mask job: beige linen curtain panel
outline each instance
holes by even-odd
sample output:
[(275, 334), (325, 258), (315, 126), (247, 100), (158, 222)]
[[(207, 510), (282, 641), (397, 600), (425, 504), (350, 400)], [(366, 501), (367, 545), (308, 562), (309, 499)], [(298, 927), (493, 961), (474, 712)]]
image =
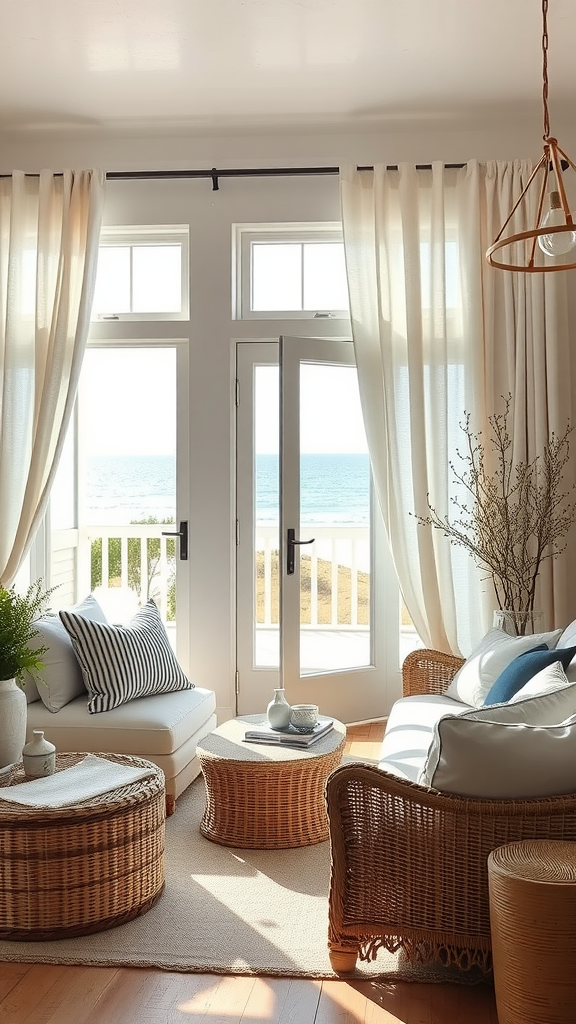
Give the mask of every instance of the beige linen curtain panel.
[[(551, 430), (563, 430), (570, 413), (568, 326), (565, 275), (515, 274), (490, 268), (483, 255), (525, 185), (532, 168), (530, 161), (470, 163), (453, 170), (438, 162), (423, 170), (404, 163), (392, 171), (381, 165), (367, 171), (345, 166), (340, 171), (341, 206), (352, 325), (362, 405), (376, 491), (404, 600), (424, 645), (465, 655), (490, 625), (495, 604), (491, 582), (461, 547), (456, 547), (438, 531), (418, 525), (414, 514), (427, 515), (427, 496), (440, 513), (449, 512), (455, 485), (450, 467), (464, 438), (460, 425), (470, 412), (473, 429), (488, 437), (488, 416), (503, 409), (503, 397), (512, 394), (515, 458), (534, 457)], [(538, 600), (547, 629), (568, 619), (564, 571), (558, 559), (543, 572)]]
[(94, 288), (105, 186), (104, 172), (92, 170), (67, 170), (61, 175), (44, 169), (37, 177), (18, 171), (0, 180), (0, 585), (9, 586), (15, 578), (44, 513), (74, 404), (89, 324)]

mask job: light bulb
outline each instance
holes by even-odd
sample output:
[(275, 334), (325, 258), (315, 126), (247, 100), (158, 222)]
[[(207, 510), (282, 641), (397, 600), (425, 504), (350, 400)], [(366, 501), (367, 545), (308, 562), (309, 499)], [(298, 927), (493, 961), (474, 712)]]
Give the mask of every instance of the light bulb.
[[(538, 236), (538, 243), (544, 254), (550, 257), (556, 257), (567, 253), (576, 246), (576, 232), (571, 231)], [(566, 218), (558, 191), (552, 190), (549, 195), (550, 208), (542, 220), (541, 227), (566, 225)]]

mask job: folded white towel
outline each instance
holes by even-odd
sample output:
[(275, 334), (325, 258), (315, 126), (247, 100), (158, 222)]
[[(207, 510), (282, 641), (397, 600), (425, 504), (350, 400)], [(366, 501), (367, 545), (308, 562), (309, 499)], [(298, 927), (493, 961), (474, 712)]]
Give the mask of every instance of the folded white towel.
[(151, 766), (136, 767), (98, 757), (92, 754), (88, 754), (83, 760), (68, 768), (50, 775), (27, 782), (7, 787), (0, 788), (0, 801), (8, 801), (34, 807), (61, 807), (76, 804), (90, 798), (113, 790), (153, 774), (154, 770)]

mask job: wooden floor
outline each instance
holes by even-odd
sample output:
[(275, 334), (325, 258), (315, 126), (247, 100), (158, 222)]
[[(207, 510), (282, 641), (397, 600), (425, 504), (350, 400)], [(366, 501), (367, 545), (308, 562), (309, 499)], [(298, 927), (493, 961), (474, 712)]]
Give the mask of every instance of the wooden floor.
[[(493, 993), (491, 987), (368, 982), (318, 981), (175, 973), (153, 970), (0, 963), (0, 1024), (202, 1024), (338, 1024), (498, 1024)], [(350, 728), (346, 752), (360, 757), (377, 758), (383, 731), (382, 723)]]

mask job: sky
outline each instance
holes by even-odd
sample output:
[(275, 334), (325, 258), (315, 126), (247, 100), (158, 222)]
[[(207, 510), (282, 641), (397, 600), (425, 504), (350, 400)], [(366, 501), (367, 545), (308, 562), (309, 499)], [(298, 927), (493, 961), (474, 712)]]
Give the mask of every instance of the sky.
[[(348, 453), (367, 452), (367, 447), (359, 397), (355, 367), (313, 364), (305, 364), (302, 369), (300, 388), (300, 453)], [(278, 368), (273, 366), (262, 366), (257, 369), (255, 436), (256, 452), (260, 454), (273, 454), (278, 452), (276, 425), (278, 420), (279, 399), (278, 394)]]
[[(171, 455), (175, 453), (176, 435), (175, 390), (176, 354), (173, 348), (89, 349), (86, 353), (82, 376), (85, 443), (87, 456)], [(304, 364), (301, 378), (301, 453), (350, 453), (367, 451), (355, 370), (350, 367)], [(263, 455), (278, 452), (278, 367), (260, 366), (257, 371), (255, 430), (256, 452)]]
[(81, 378), (84, 439), (88, 456), (171, 455), (175, 453), (176, 438), (175, 434), (176, 414), (175, 407), (176, 353), (173, 348), (147, 348), (88, 349), (85, 355)]

